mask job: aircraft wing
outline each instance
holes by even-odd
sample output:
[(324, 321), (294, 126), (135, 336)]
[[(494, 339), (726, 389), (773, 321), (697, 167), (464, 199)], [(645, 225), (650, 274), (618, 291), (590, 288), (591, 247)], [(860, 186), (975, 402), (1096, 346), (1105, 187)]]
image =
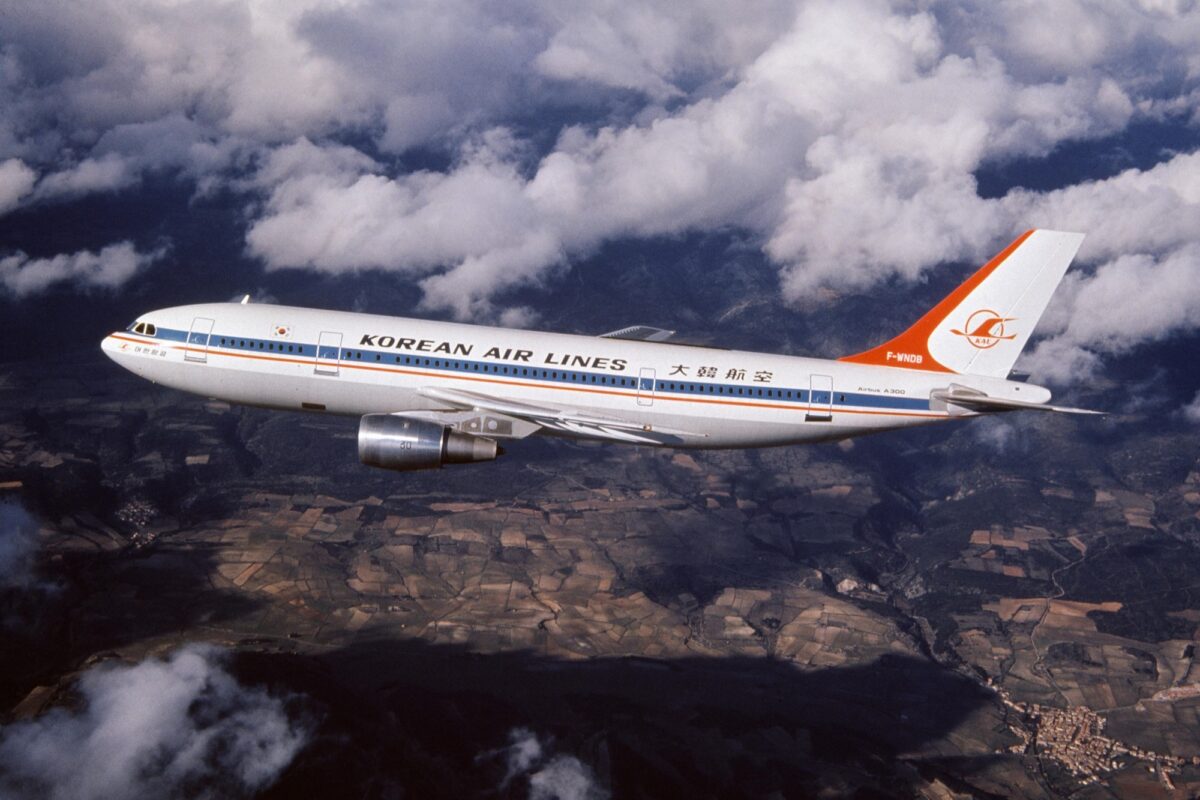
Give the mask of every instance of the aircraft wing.
[(679, 438), (706, 438), (708, 434), (703, 434), (651, 425), (631, 420), (585, 413), (565, 408), (557, 408), (504, 399), (479, 393), (453, 389), (427, 387), (417, 390), (421, 396), (463, 409), (493, 413), (533, 423), (541, 427), (574, 435), (614, 441), (650, 444), (666, 444)]
[(931, 394), (932, 399), (959, 406), (973, 411), (986, 412), (1021, 410), (1037, 410), (1061, 413), (1087, 415), (1103, 415), (1107, 412), (1009, 399), (992, 397), (982, 394), (942, 391), (936, 391)]
[(674, 335), (675, 331), (642, 325), (634, 325), (599, 335), (599, 338), (608, 338), (641, 341), (659, 342), (667, 340)]

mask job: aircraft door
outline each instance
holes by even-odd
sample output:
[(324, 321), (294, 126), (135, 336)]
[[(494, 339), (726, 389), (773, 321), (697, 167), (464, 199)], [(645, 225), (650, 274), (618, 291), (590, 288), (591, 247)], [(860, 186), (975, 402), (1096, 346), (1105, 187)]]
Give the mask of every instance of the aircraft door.
[(805, 421), (832, 421), (833, 388), (831, 375), (810, 375), (809, 407), (805, 417)]
[(340, 332), (321, 331), (319, 338), (314, 365), (315, 374), (338, 376), (341, 350), (342, 336)]
[(199, 317), (195, 317), (189, 330), (184, 356), (186, 361), (201, 363), (207, 363), (207, 353), (212, 330), (214, 323), (214, 319)]
[(639, 406), (653, 406), (656, 379), (656, 371), (652, 368), (641, 368), (639, 371), (637, 401)]

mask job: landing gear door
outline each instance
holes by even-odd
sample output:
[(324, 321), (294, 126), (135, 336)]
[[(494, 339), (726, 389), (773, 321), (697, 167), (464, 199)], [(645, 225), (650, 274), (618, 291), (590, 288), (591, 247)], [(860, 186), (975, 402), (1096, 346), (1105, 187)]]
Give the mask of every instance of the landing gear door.
[(319, 336), (315, 359), (314, 370), (315, 374), (338, 376), (341, 351), (342, 336), (340, 332), (322, 331)]
[(813, 374), (810, 378), (809, 407), (805, 417), (806, 421), (814, 421), (823, 422), (832, 420), (833, 389), (831, 376)]
[(206, 363), (208, 348), (214, 322), (211, 318), (195, 317), (189, 330), (186, 348), (184, 352), (185, 360), (200, 363)]
[(652, 406), (654, 401), (654, 397), (656, 378), (656, 373), (654, 368), (641, 368), (639, 371), (637, 401), (639, 406)]

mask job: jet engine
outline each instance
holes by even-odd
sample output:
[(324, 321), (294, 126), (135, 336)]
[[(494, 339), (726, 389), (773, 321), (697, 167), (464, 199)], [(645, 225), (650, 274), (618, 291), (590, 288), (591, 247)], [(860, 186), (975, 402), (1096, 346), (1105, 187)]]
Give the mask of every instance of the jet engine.
[(361, 418), (358, 439), (359, 460), (365, 465), (400, 471), (439, 468), (445, 464), (465, 463), (494, 460), (500, 452), (495, 440), (457, 432), (436, 422), (388, 414), (368, 414)]

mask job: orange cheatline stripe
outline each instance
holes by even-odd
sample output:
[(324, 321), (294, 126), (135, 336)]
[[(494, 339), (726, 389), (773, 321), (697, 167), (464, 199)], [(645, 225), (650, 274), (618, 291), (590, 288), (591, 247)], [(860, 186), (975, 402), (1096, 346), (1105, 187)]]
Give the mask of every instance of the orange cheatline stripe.
[[(527, 381), (517, 381), (461, 375), (447, 375), (443, 373), (337, 362), (337, 366), (342, 368), (428, 377), (446, 380), (457, 380), (561, 391), (570, 391), (633, 398), (638, 397), (637, 393), (585, 387), (550, 385)], [(654, 393), (654, 401), (667, 400), (672, 401), (736, 406), (754, 408), (772, 408), (800, 412), (807, 412), (812, 409), (806, 405), (790, 405), (762, 402), (752, 402), (686, 397), (677, 397), (666, 394)], [(296, 364), (304, 366), (316, 365), (313, 359), (301, 359), (221, 351), (210, 348), (207, 352), (213, 355), (264, 361)], [(838, 409), (837, 412), (865, 415), (940, 418), (949, 415), (936, 413), (877, 411)], [(171, 349), (194, 352), (205, 352), (200, 348), (193, 348), (182, 345), (171, 345)]]
[[(878, 346), (859, 353), (839, 358), (838, 361), (901, 368), (954, 373), (954, 371), (936, 361), (928, 351), (927, 342), (934, 330), (970, 293), (999, 267), (1036, 230), (1032, 229), (1022, 234), (924, 315), (906, 331)], [(887, 351), (911, 353), (921, 355), (925, 358), (921, 366), (915, 367), (889, 362), (886, 357)]]

